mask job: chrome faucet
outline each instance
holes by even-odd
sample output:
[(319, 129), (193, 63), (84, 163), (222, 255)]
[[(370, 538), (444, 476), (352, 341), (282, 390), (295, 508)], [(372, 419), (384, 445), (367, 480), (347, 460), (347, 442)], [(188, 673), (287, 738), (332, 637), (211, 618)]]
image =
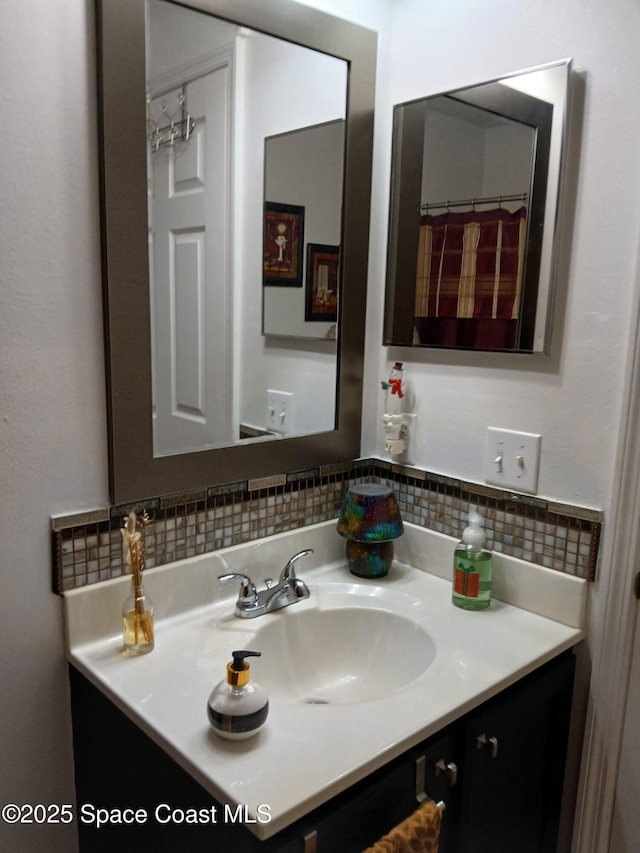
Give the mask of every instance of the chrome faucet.
[(310, 596), (310, 592), (306, 584), (295, 575), (295, 563), (301, 558), (313, 553), (313, 549), (305, 549), (292, 556), (280, 573), (279, 581), (274, 587), (272, 579), (265, 579), (266, 588), (259, 592), (250, 578), (246, 575), (234, 572), (220, 575), (218, 580), (225, 582), (235, 578), (240, 578), (241, 582), (240, 589), (234, 612), (240, 618), (253, 618), (286, 607)]

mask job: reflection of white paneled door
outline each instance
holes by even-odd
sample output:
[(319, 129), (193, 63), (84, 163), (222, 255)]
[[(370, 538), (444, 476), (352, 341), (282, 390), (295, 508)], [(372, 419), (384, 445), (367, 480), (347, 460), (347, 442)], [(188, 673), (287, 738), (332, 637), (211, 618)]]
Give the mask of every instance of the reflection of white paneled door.
[(229, 71), (226, 65), (151, 101), (150, 116), (158, 122), (163, 102), (169, 111), (176, 112), (177, 96), (184, 90), (187, 109), (197, 124), (190, 139), (151, 153), (150, 226), (154, 423), (154, 453), (162, 455), (231, 442), (231, 325), (229, 269), (230, 176)]

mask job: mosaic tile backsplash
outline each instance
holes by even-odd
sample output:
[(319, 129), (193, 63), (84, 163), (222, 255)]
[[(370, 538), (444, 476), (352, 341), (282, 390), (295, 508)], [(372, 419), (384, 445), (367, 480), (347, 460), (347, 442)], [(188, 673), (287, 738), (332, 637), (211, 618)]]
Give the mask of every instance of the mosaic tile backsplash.
[(131, 505), (118, 506), (52, 518), (53, 589), (56, 593), (119, 576), (124, 573), (121, 532), (124, 517), (134, 508), (138, 513), (146, 510), (151, 520), (146, 532), (147, 553), (146, 568), (156, 566), (337, 517), (349, 485), (376, 480), (395, 489), (403, 519), (445, 534), (460, 538), (471, 505), (477, 506), (484, 517), (488, 548), (593, 581), (596, 575), (602, 513), (591, 509), (572, 506), (433, 474), (418, 468), (397, 465), (377, 459), (363, 460), (215, 487), (197, 492), (163, 497)]

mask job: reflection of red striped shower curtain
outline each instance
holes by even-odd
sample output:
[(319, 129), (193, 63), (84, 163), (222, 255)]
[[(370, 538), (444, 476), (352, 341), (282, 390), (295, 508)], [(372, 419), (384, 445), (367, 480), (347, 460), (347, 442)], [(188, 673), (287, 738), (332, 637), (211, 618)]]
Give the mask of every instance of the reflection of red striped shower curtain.
[(513, 213), (501, 208), (480, 212), (446, 213), (438, 215), (424, 215), (421, 219), (415, 299), (415, 333), (421, 344), (488, 349), (515, 348), (518, 314), (520, 304), (526, 232), (526, 207)]

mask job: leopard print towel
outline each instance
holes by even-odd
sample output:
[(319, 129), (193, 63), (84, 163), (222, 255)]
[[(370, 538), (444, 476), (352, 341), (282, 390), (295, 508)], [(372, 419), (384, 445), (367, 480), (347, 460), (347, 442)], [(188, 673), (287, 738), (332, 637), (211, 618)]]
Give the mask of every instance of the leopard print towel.
[(442, 813), (433, 801), (426, 801), (415, 812), (363, 853), (438, 853), (438, 843)]

